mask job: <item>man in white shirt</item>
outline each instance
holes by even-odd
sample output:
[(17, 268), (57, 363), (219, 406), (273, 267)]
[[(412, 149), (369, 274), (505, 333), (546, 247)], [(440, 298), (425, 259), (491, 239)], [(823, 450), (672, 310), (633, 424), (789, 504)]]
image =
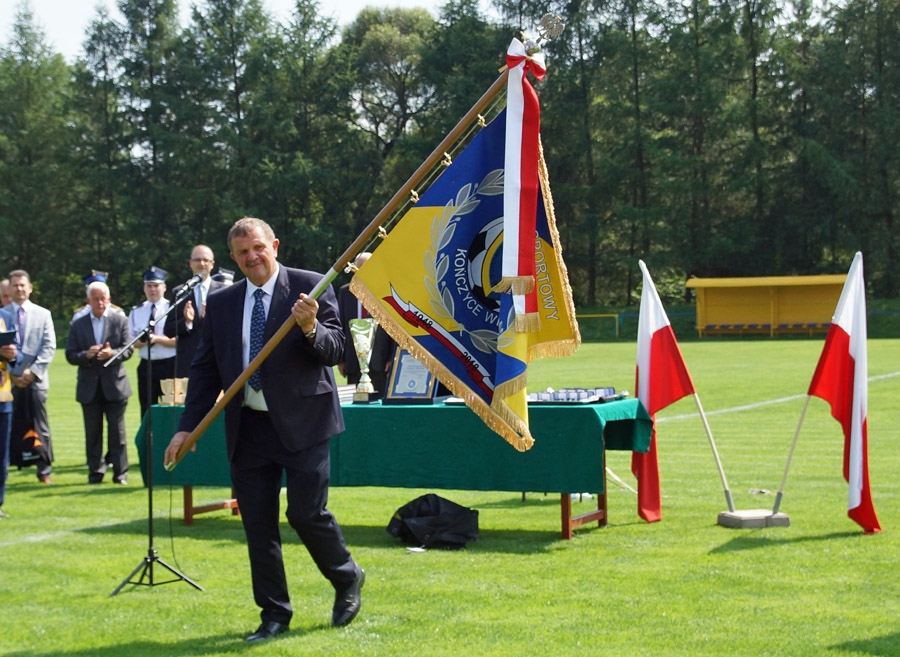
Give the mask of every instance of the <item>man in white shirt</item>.
[[(146, 298), (144, 303), (133, 308), (129, 315), (129, 326), (132, 338), (136, 337), (146, 330), (152, 320), (154, 324), (152, 331), (134, 344), (137, 348), (141, 361), (137, 369), (138, 389), (142, 418), (147, 411), (150, 405), (158, 403), (162, 395), (160, 380), (174, 378), (174, 365), (176, 350), (176, 338), (165, 335), (166, 313), (169, 307), (169, 302), (165, 297), (167, 272), (152, 265), (143, 275), (143, 287)], [(147, 359), (153, 360), (151, 365)], [(148, 382), (148, 369), (150, 378)]]

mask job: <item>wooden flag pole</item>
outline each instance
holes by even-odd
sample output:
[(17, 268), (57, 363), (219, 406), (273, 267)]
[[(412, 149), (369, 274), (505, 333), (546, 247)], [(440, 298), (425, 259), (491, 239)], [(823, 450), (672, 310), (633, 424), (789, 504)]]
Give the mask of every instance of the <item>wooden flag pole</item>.
[[(446, 158), (446, 153), (451, 150), (454, 143), (462, 137), (469, 127), (505, 87), (509, 71), (504, 67), (496, 80), (427, 158), (338, 259), (308, 295), (316, 299), (335, 279), (347, 263), (351, 261), (376, 234), (382, 225), (410, 195), (427, 175), (433, 169)], [(281, 341), (296, 324), (291, 315), (268, 341), (237, 379), (232, 383), (213, 407), (191, 432), (179, 448), (174, 461), (165, 465), (165, 470), (172, 471), (225, 407)]]

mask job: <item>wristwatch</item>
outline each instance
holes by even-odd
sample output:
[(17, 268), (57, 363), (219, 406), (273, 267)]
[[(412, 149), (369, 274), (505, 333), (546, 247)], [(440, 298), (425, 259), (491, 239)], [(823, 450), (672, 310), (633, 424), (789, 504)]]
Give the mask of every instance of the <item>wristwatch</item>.
[(315, 338), (317, 330), (317, 325), (318, 324), (314, 325), (313, 329), (309, 331), (304, 333), (304, 334), (307, 339), (311, 341)]

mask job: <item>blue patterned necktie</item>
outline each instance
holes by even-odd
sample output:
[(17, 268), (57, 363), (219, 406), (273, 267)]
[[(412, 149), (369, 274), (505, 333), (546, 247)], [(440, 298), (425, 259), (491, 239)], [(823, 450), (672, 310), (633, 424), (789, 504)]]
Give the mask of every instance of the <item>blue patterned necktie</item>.
[[(265, 291), (261, 288), (254, 291), (254, 296), (255, 300), (251, 315), (250, 324), (249, 359), (251, 362), (263, 347), (263, 337), (265, 326), (265, 310), (263, 302)], [(261, 387), (261, 380), (260, 371), (258, 368), (251, 376), (248, 381), (253, 390), (260, 391)]]
[(24, 341), (25, 331), (25, 312), (23, 307), (19, 306), (17, 312), (17, 347), (21, 349)]

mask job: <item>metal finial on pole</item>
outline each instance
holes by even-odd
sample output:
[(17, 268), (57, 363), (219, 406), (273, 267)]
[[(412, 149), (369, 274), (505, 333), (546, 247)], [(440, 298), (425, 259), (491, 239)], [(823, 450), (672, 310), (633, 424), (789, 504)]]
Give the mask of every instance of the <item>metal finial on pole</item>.
[(527, 38), (523, 32), (523, 42), (525, 49), (529, 56), (539, 52), (543, 41), (552, 39), (561, 35), (565, 27), (560, 16), (550, 13), (548, 13), (543, 16), (537, 29), (538, 37), (536, 39)]

